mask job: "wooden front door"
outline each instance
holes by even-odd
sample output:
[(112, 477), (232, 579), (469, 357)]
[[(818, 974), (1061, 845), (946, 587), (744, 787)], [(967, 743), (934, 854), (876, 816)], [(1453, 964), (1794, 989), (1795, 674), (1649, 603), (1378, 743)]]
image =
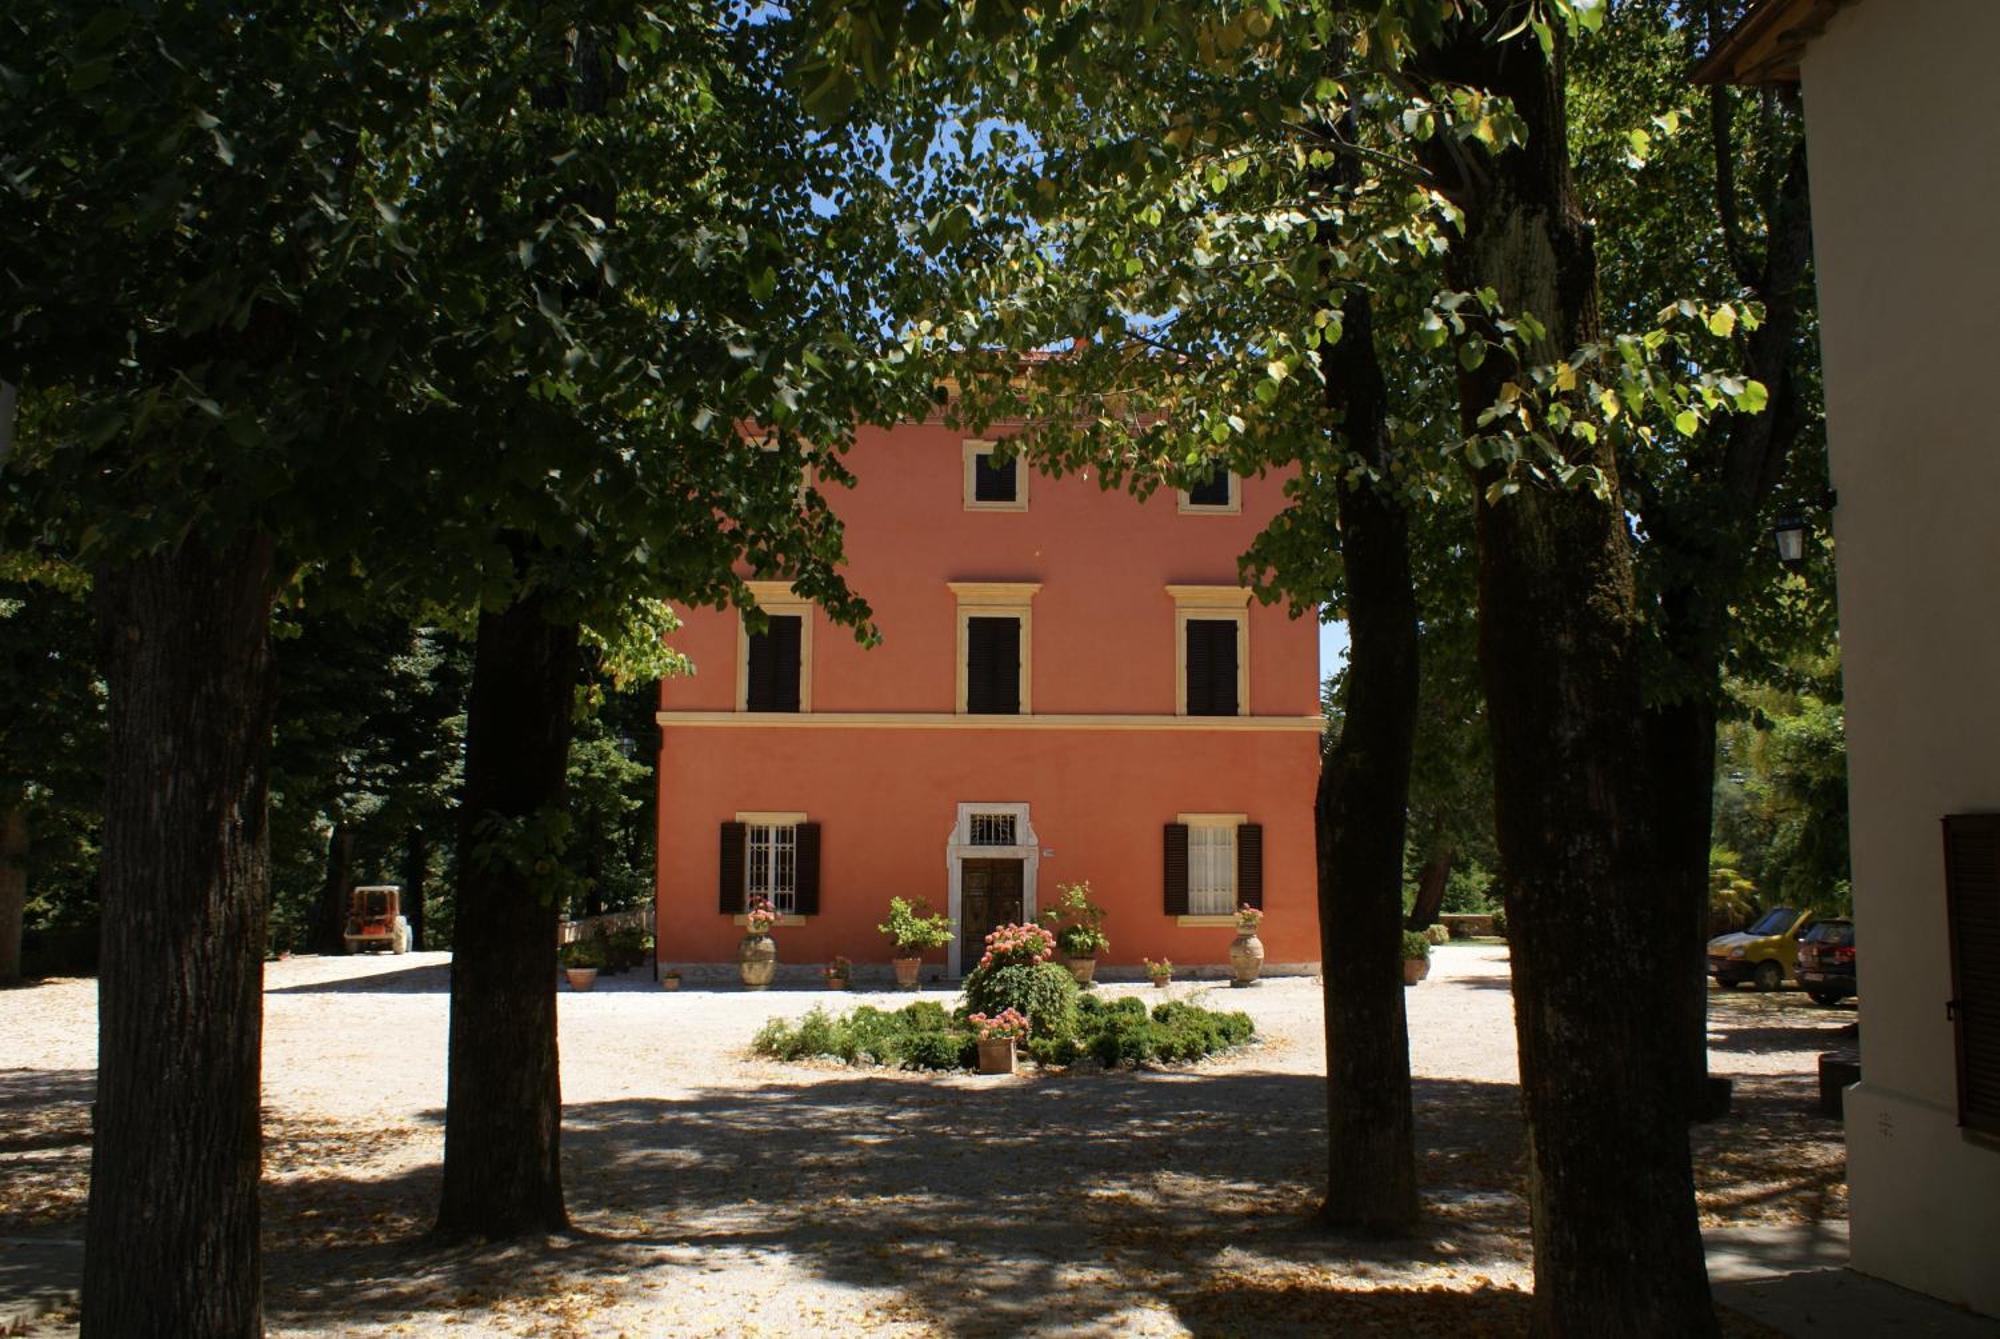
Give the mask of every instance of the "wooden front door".
[(1023, 860), (1019, 858), (969, 858), (962, 861), (961, 881), (960, 958), (962, 972), (971, 970), (983, 955), (985, 937), (997, 926), (1021, 922), (1023, 914)]

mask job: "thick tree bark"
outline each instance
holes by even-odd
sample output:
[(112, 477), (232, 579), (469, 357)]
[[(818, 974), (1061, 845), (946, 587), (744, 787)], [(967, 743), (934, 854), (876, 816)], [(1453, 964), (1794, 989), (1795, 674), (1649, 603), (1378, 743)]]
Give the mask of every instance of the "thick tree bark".
[(1322, 1218), (1337, 1229), (1390, 1234), (1408, 1231), (1418, 1219), (1409, 1054), (1400, 953), (1402, 865), (1418, 689), (1417, 626), (1406, 513), (1387, 475), (1386, 393), (1374, 343), (1370, 297), (1358, 290), (1343, 303), (1343, 332), (1325, 363), (1327, 406), (1341, 417), (1348, 447), (1382, 478), (1343, 485), (1338, 495), (1341, 553), (1346, 576), (1350, 648), (1344, 728), (1323, 765), (1315, 806), (1328, 1068), (1328, 1183)]
[(262, 1332), (259, 1235), (261, 970), (268, 888), (267, 759), (276, 685), (267, 628), (275, 586), (270, 541), (248, 537), (216, 551), (190, 539), (174, 549), (99, 573), (96, 584), (108, 691), (109, 765), (104, 816), (99, 1056), (82, 1296), (84, 1337), (146, 1335), (260, 1336)]
[(402, 913), (409, 924), (411, 947), (415, 949), (423, 948), (424, 911), (430, 854), (429, 835), (420, 827), (412, 827), (407, 834), (401, 898)]
[(1453, 850), (1446, 847), (1427, 859), (1419, 871), (1417, 889), (1411, 912), (1405, 922), (1406, 929), (1422, 932), (1438, 921), (1455, 855)]
[(22, 944), (27, 884), (26, 858), (28, 853), (29, 831), (26, 807), (15, 805), (0, 811), (0, 985), (13, 984), (22, 978)]
[(499, 829), (534, 823), (561, 809), (578, 663), (578, 626), (547, 621), (542, 600), (532, 595), (500, 613), (481, 613), (468, 711), (464, 791), (459, 822), (458, 884), (453, 950), (444, 1175), (437, 1233), (442, 1239), (499, 1238), (567, 1229), (559, 1162), (560, 1107), (555, 995), (557, 910), (543, 856), (498, 842)]
[(345, 951), (345, 930), (348, 919), (354, 848), (354, 830), (345, 819), (336, 821), (328, 841), (320, 903), (318, 950), (323, 953), (338, 954)]
[[(1660, 864), (1641, 714), (1639, 616), (1614, 454), (1603, 440), (1571, 444), (1570, 463), (1603, 471), (1605, 492), (1528, 481), (1516, 493), (1477, 503), (1481, 668), (1493, 738), (1497, 829), (1510, 934), (1523, 1102), (1528, 1130), (1535, 1276), (1534, 1331), (1542, 1335), (1700, 1336), (1717, 1334), (1698, 1229), (1674, 1037), (1659, 1025), (1658, 1001), (1677, 971), (1659, 945), (1675, 942), (1679, 919), (1672, 881)], [(1558, 358), (1599, 336), (1595, 251), (1570, 183), (1561, 51), (1545, 60), (1531, 34), (1498, 44), (1483, 30), (1466, 27), (1437, 56), (1436, 72), (1509, 97), (1528, 128), (1527, 144), (1478, 161), (1471, 172), (1436, 146), (1430, 157), (1466, 212), (1463, 237), (1445, 262), (1457, 289), (1493, 288), (1507, 314), (1534, 313), (1549, 331), (1531, 359)], [(1520, 366), (1498, 350), (1461, 377), (1461, 414), (1468, 436)], [(1617, 963), (1618, 989), (1607, 990), (1603, 964)]]

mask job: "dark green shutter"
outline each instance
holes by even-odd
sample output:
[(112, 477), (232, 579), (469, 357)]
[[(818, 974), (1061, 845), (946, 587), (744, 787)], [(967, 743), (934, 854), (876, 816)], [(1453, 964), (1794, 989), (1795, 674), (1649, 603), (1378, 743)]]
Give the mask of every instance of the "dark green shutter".
[(2000, 1135), (2000, 814), (1951, 815), (1944, 819), (1946, 898), (1950, 953), (1952, 998), (1947, 1009), (1954, 1027), (1958, 1076), (1959, 1124), (1967, 1129)]
[(1236, 830), (1237, 898), (1240, 903), (1261, 909), (1263, 905), (1264, 859), (1262, 824), (1246, 823), (1238, 825)]
[(795, 828), (795, 912), (803, 916), (817, 915), (820, 910), (820, 881), (821, 825), (816, 822), (801, 822)]
[(1237, 686), (1239, 623), (1233, 619), (1188, 619), (1185, 634), (1186, 714), (1205, 716), (1234, 716), (1239, 710)]
[(747, 847), (747, 824), (732, 821), (721, 824), (719, 871), (719, 910), (725, 914), (742, 914), (745, 910)]
[(971, 714), (1020, 714), (1020, 619), (1013, 616), (975, 616), (967, 618), (967, 711)]
[(760, 712), (799, 712), (801, 704), (801, 661), (803, 621), (799, 615), (774, 615), (769, 617), (766, 631), (747, 636), (745, 709)]
[(1016, 456), (1000, 461), (996, 452), (981, 452), (974, 455), (974, 501), (990, 503), (1010, 503), (1018, 500), (1018, 477), (1019, 461)]
[(1189, 906), (1189, 830), (1187, 824), (1171, 823), (1164, 826), (1164, 911), (1169, 916), (1187, 915)]

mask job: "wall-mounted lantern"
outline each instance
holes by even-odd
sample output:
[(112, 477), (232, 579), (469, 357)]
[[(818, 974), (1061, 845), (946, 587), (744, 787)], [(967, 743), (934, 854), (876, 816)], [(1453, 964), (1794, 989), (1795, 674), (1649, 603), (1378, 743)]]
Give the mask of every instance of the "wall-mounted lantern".
[(1778, 518), (1773, 531), (1780, 563), (1786, 568), (1795, 570), (1804, 566), (1805, 545), (1810, 527), (1808, 522), (1803, 516), (1790, 515)]

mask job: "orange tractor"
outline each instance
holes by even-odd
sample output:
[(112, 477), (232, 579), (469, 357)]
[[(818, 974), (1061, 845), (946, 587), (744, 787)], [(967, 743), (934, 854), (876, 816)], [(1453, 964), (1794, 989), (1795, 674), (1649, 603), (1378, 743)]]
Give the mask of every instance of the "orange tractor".
[(352, 890), (350, 911), (343, 937), (345, 949), (348, 953), (386, 949), (398, 955), (411, 951), (411, 933), (407, 920), (399, 912), (400, 887), (395, 885), (359, 886)]

